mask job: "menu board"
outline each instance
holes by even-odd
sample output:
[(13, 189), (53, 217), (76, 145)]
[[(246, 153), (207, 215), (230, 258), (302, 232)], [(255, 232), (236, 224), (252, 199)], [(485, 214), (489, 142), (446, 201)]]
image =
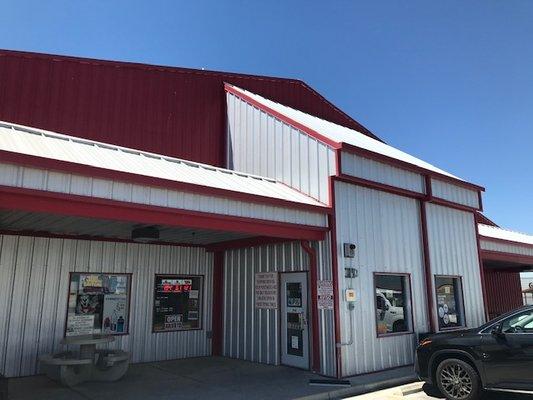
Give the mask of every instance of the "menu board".
[(164, 332), (201, 329), (201, 306), (203, 279), (202, 276), (164, 275), (156, 275), (155, 279), (154, 292), (153, 329), (154, 332)]
[(66, 336), (76, 336), (101, 333), (110, 334), (128, 334), (129, 306), (130, 276), (126, 274), (75, 273), (71, 273), (70, 277), (69, 296), (67, 310)]

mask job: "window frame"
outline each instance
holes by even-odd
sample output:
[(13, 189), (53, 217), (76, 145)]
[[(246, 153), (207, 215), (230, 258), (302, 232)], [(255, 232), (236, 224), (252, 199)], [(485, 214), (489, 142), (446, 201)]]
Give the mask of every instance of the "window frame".
[[(414, 312), (412, 292), (412, 284), (411, 273), (393, 272), (373, 272), (373, 286), (374, 308), (374, 322), (377, 339), (383, 338), (407, 335), (411, 335), (415, 333), (414, 324)], [(403, 319), (408, 323), (407, 330), (402, 332), (380, 333), (378, 328), (377, 309), (376, 280), (377, 276), (398, 276), (404, 279), (408, 283), (407, 293), (405, 293), (405, 298), (408, 302), (407, 307), (406, 307), (409, 314), (408, 318)]]
[(126, 336), (130, 334), (131, 303), (132, 292), (131, 294), (132, 287), (133, 273), (123, 272), (97, 272), (75, 271), (69, 271), (67, 288), (66, 307), (65, 320), (63, 333), (63, 337), (66, 338), (68, 320), (69, 312), (69, 308), (70, 288), (72, 280), (72, 275), (78, 274), (79, 275), (114, 275), (127, 276), (128, 280), (128, 290), (127, 297), (128, 295), (127, 308), (127, 319), (126, 328), (125, 332), (121, 333), (105, 333), (106, 335), (119, 336)]
[[(205, 275), (201, 274), (175, 273), (155, 273), (154, 276), (152, 292), (152, 313), (151, 330), (153, 334), (158, 334), (195, 331), (200, 331), (204, 330), (204, 313), (205, 315), (204, 305)], [(199, 297), (198, 296), (199, 302), (198, 311), (200, 315), (198, 320), (200, 325), (196, 328), (186, 329), (159, 330), (155, 330), (154, 326), (155, 314), (155, 301), (156, 289), (157, 281), (158, 277), (176, 278), (180, 279), (181, 278), (187, 279), (188, 278), (200, 278), (201, 281)]]
[[(438, 332), (442, 332), (458, 330), (467, 328), (465, 301), (464, 291), (463, 276), (459, 275), (446, 275), (434, 274), (433, 279), (433, 284), (434, 288), (433, 292), (435, 304), (434, 307), (435, 315), (438, 331)], [(461, 325), (450, 327), (440, 327), (438, 311), (437, 282), (436, 283), (437, 278), (443, 278), (456, 279), (459, 281), (460, 287), (458, 292), (461, 301), (460, 308), (462, 319)]]

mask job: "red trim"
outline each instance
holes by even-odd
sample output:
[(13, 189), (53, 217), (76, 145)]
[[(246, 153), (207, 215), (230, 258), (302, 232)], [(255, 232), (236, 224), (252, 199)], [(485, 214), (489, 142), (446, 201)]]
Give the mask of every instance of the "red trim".
[(334, 141), (312, 129), (290, 118), (259, 102), (227, 83), (225, 83), (224, 86), (226, 91), (238, 97), (252, 105), (272, 115), (281, 121), (286, 123), (316, 139), (333, 148), (334, 149), (341, 148), (341, 143)]
[(301, 241), (301, 245), (304, 251), (308, 254), (310, 261), (311, 293), (311, 302), (312, 312), (311, 311), (312, 324), (312, 372), (320, 372), (320, 341), (319, 322), (318, 313), (319, 315), (317, 287), (318, 283), (318, 268), (316, 251), (311, 247), (309, 243), (305, 241)]
[(140, 242), (129, 239), (115, 238), (99, 236), (66, 234), (60, 234), (44, 231), (38, 231), (24, 230), (20, 231), (10, 230), (0, 230), (0, 235), (27, 236), (32, 237), (55, 238), (61, 239), (78, 240), (113, 242), (122, 243), (143, 244), (167, 246), (202, 248), (207, 247), (203, 245), (189, 243), (180, 243), (157, 241)]
[(483, 205), (482, 192), (480, 191), (478, 191), (478, 207), (480, 212), (484, 211), (483, 210)]
[(476, 234), (476, 240), (478, 252), (478, 256), (480, 272), (482, 289), (482, 293), (484, 306), (484, 309), (486, 321), (490, 320), (488, 305), (489, 303), (487, 295), (486, 283), (483, 263), (481, 253), (480, 237), (479, 233), (478, 224), (476, 221), (476, 216), (474, 213), (474, 222)]
[(485, 191), (484, 187), (442, 174), (435, 171), (429, 170), (419, 166), (378, 153), (365, 149), (346, 143), (342, 143), (341, 150), (367, 158), (382, 162), (395, 167), (425, 175), (428, 174), (436, 179), (447, 182), (473, 190), (478, 191)]
[(0, 150), (0, 160), (4, 162), (49, 170), (60, 171), (65, 173), (96, 177), (150, 186), (161, 187), (168, 189), (184, 191), (224, 198), (229, 198), (249, 202), (301, 209), (311, 211), (325, 213), (330, 212), (329, 207), (308, 204), (265, 196), (246, 193), (183, 182), (179, 182), (165, 179), (126, 172), (113, 170), (65, 161)]
[(278, 238), (270, 237), (259, 236), (261, 237), (256, 237), (241, 239), (232, 240), (214, 243), (204, 246), (206, 247), (206, 251), (211, 252), (223, 251), (227, 250), (243, 248), (248, 248), (265, 245), (272, 244), (285, 243), (289, 243), (297, 239)]
[[(430, 326), (430, 332), (436, 332), (436, 319), (432, 287), (432, 281), (431, 260), (429, 246), (428, 230), (427, 223), (426, 202), (420, 200), (421, 233), (422, 237), (423, 251), (426, 293), (426, 300)], [(428, 190), (428, 198), (430, 199), (432, 195), (431, 193), (431, 189), (425, 189)], [(428, 182), (429, 177), (426, 177), (426, 186)], [(430, 185), (425, 187), (430, 188)]]
[(439, 205), (459, 210), (461, 211), (472, 212), (480, 211), (480, 209), (456, 203), (440, 198), (436, 197), (432, 197), (428, 202)]
[(529, 248), (533, 248), (533, 244), (519, 242), (508, 240), (497, 238), (489, 237), (481, 235), (480, 236), (481, 240), (492, 242), (504, 244), (515, 246), (519, 246)]
[(343, 182), (378, 190), (397, 195), (418, 199), (424, 198), (426, 196), (424, 194), (392, 186), (385, 184), (372, 181), (361, 178), (356, 177), (343, 174), (333, 179)]
[(185, 210), (137, 204), (104, 199), (27, 189), (0, 186), (0, 208), (37, 212), (43, 212), (62, 215), (68, 215), (151, 224), (194, 228), (289, 238), (298, 238), (304, 240), (323, 240), (327, 228), (270, 221), (240, 217), (229, 216)]
[[(331, 249), (332, 271), (334, 298), (335, 342), (336, 375), (339, 380), (342, 376), (342, 361), (340, 343), (341, 343), (340, 322), (340, 310), (339, 287), (339, 280), (338, 253), (337, 243), (336, 220), (335, 187), (335, 177), (330, 177), (329, 182), (330, 199), (332, 207), (332, 213), (328, 215), (328, 223), (331, 234)], [(338, 170), (341, 171), (341, 154), (340, 150), (336, 150), (335, 154), (336, 156)]]
[(499, 261), (517, 264), (533, 265), (533, 256), (519, 255), (510, 253), (500, 252), (495, 251), (481, 250), (481, 256), (484, 261)]
[(224, 311), (223, 307), (224, 301), (224, 286), (223, 282), (224, 268), (224, 252), (220, 251), (214, 252), (213, 271), (213, 277), (212, 322), (212, 355), (217, 356), (222, 356), (222, 350), (223, 336), (224, 334), (223, 329)]

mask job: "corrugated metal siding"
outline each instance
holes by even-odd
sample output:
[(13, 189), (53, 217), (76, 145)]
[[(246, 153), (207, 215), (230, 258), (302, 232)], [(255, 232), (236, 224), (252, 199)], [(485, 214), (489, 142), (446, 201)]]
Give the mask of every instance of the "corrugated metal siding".
[[(339, 286), (341, 302), (341, 334), (343, 342), (347, 342), (350, 336), (349, 313), (344, 297), (344, 289), (351, 287), (356, 290), (357, 296), (353, 318), (354, 344), (342, 347), (342, 357), (343, 375), (354, 375), (413, 363), (417, 339), (415, 334), (377, 338), (375, 320), (376, 316), (373, 272), (410, 273), (411, 277), (414, 328), (414, 332), (427, 332), (426, 302), (419, 204), (416, 200), (337, 181), (335, 187), (337, 222), (337, 233), (339, 269)], [(344, 242), (357, 244), (355, 259), (344, 258), (342, 248)], [(358, 277), (353, 279), (345, 278), (344, 267), (355, 267), (359, 273)]]
[[(309, 271), (309, 259), (298, 241), (284, 244), (270, 245), (227, 251), (225, 255), (224, 284), (224, 335), (223, 352), (225, 356), (263, 363), (278, 365), (280, 361), (280, 309), (275, 310), (255, 309), (254, 302), (254, 277), (256, 272), (270, 272)], [(324, 374), (333, 376), (335, 372), (334, 318), (332, 310), (320, 310), (319, 322), (321, 349), (321, 366)], [(326, 242), (313, 244), (318, 253), (319, 270), (318, 279), (331, 279), (330, 256), (329, 248)]]
[(223, 83), (229, 82), (318, 116), (372, 135), (369, 131), (334, 106), (302, 82), (295, 80), (156, 66), (0, 50), (0, 120), (8, 121), (74, 135), (81, 137), (183, 158), (220, 166), (224, 164), (225, 106)]
[(480, 208), (478, 192), (473, 190), (436, 179), (431, 179), (432, 191), (433, 196), (455, 203), (475, 208)]
[(330, 147), (320, 142), (301, 131), (258, 109), (232, 94), (227, 92), (228, 133), (228, 168), (274, 178), (324, 203), (329, 203), (329, 188), (328, 177), (336, 173), (335, 153)]
[[(131, 307), (129, 328), (131, 334), (119, 337), (109, 346), (131, 352), (133, 362), (141, 362), (211, 355), (211, 342), (205, 334), (211, 330), (212, 312), (212, 273), (213, 257), (203, 249), (139, 244), (0, 235), (0, 305), (0, 361), (0, 371), (9, 376), (19, 376), (35, 374), (38, 370), (37, 360), (39, 355), (62, 350), (60, 343), (64, 333), (69, 272), (97, 272), (132, 273)], [(153, 285), (155, 273), (186, 273), (204, 275), (203, 310), (202, 330), (152, 334)]]
[[(483, 299), (480, 274), (480, 268), (477, 245), (474, 213), (454, 209), (433, 204), (426, 204), (429, 247), (432, 275), (453, 275), (462, 277), (466, 321), (467, 327), (475, 327), (485, 323)], [(434, 287), (434, 279), (431, 283)], [(432, 293), (436, 293), (433, 287)]]
[(533, 247), (529, 246), (523, 246), (516, 244), (510, 244), (481, 239), (480, 242), (481, 249), (484, 250), (500, 252), (521, 255), (529, 256), (533, 256)]
[(6, 164), (0, 164), (0, 185), (94, 197), (134, 203), (227, 215), (317, 226), (326, 226), (327, 220), (325, 216), (317, 213), (295, 209), (241, 201), (160, 188), (139, 185), (111, 180), (107, 180)]
[(508, 272), (492, 271), (486, 267), (484, 273), (487, 296), (487, 306), (490, 319), (522, 306), (523, 304), (522, 290), (520, 277), (520, 273), (514, 272)]
[(341, 152), (341, 163), (342, 173), (356, 177), (388, 185), (420, 193), (425, 193), (425, 186), (424, 177), (420, 174), (395, 167), (351, 153)]

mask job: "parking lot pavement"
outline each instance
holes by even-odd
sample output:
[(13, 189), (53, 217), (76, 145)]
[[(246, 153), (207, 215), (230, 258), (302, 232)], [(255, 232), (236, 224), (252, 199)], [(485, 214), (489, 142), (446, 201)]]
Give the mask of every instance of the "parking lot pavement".
[[(431, 387), (418, 385), (406, 385), (380, 391), (357, 396), (348, 398), (351, 400), (427, 400), (444, 399), (443, 395), (436, 395), (434, 390)], [(533, 400), (533, 395), (521, 395), (499, 392), (487, 392), (482, 396), (481, 400)], [(414, 393), (408, 394), (408, 392), (416, 390), (417, 388), (421, 388), (422, 390)], [(407, 394), (402, 393), (407, 389)]]

